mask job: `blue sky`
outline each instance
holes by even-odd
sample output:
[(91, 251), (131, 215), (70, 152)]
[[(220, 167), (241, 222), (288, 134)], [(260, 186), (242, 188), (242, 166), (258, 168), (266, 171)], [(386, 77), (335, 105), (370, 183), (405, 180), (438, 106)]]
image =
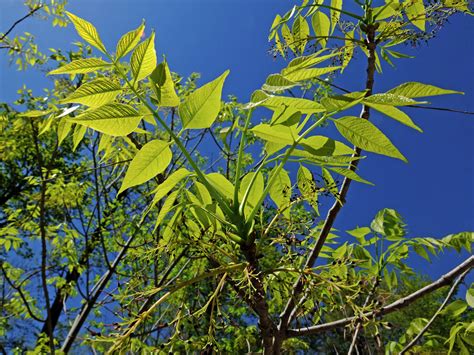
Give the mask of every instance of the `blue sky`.
[[(285, 64), (281, 58), (275, 60), (268, 52), (270, 45), (267, 41), (268, 30), (276, 13), (283, 13), (295, 2), (271, 0), (173, 0), (162, 1), (142, 0), (71, 0), (67, 10), (94, 23), (107, 47), (113, 48), (121, 34), (137, 27), (143, 18), (147, 21), (147, 35), (151, 28), (155, 28), (158, 57), (165, 54), (172, 70), (185, 76), (194, 71), (202, 74), (201, 84), (213, 79), (227, 69), (231, 71), (224, 88), (224, 94), (236, 94), (241, 101), (247, 101), (253, 90), (259, 88), (269, 74), (279, 71)], [(372, 154), (360, 165), (359, 174), (375, 183), (375, 187), (353, 184), (345, 207), (336, 224), (339, 229), (350, 229), (357, 225), (367, 225), (379, 209), (387, 207), (396, 209), (408, 223), (410, 235), (442, 237), (446, 234), (474, 229), (474, 156), (473, 151), (474, 127), (473, 116), (425, 110), (405, 109), (423, 130), (422, 134), (375, 114), (372, 121), (387, 134), (409, 160), (409, 164)], [(399, 47), (399, 51), (415, 55), (415, 59), (397, 60), (395, 69), (384, 64), (384, 73), (376, 77), (375, 91), (382, 92), (406, 81), (418, 81), (466, 92), (465, 96), (455, 95), (431, 98), (432, 105), (474, 111), (474, 89), (473, 48), (474, 22), (471, 17), (456, 15), (439, 33), (437, 37), (419, 48)], [(50, 85), (43, 73), (19, 72), (9, 66), (4, 53), (0, 58), (0, 101), (14, 100), (16, 90), (24, 84), (34, 89), (35, 94), (40, 94), (43, 87)], [(19, 25), (15, 32), (28, 31), (34, 33), (41, 48), (67, 48), (80, 39), (70, 25), (67, 29), (53, 28), (46, 22), (30, 19)], [(344, 75), (338, 78), (336, 83), (351, 90), (361, 90), (364, 84), (363, 59), (359, 54)], [(20, 0), (2, 0), (1, 31), (26, 13)], [(460, 256), (450, 253), (431, 265), (418, 260), (414, 264), (436, 277), (460, 261)]]

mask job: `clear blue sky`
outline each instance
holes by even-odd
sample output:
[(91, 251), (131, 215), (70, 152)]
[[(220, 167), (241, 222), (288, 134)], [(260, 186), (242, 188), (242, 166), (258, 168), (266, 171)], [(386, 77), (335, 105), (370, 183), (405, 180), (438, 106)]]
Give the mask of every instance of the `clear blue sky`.
[[(143, 17), (147, 23), (147, 35), (151, 28), (155, 28), (158, 57), (165, 54), (172, 70), (186, 76), (193, 71), (202, 73), (201, 84), (213, 79), (227, 69), (231, 70), (223, 93), (237, 95), (241, 101), (246, 101), (253, 90), (259, 88), (269, 74), (277, 72), (285, 65), (281, 59), (275, 60), (268, 52), (270, 46), (267, 40), (268, 30), (276, 13), (282, 14), (295, 2), (272, 0), (166, 0), (70, 0), (68, 10), (94, 23), (107, 47), (112, 48), (122, 34), (138, 26)], [(376, 114), (373, 120), (392, 140), (409, 160), (409, 164), (372, 154), (360, 165), (360, 174), (375, 183), (375, 187), (353, 184), (345, 207), (336, 225), (338, 229), (351, 228), (358, 224), (366, 226), (379, 209), (389, 207), (398, 210), (408, 223), (410, 235), (441, 237), (450, 233), (474, 229), (474, 156), (473, 152), (474, 116), (407, 108), (406, 112), (424, 129), (423, 135)], [(464, 96), (454, 95), (432, 99), (433, 105), (474, 111), (474, 87), (473, 50), (474, 22), (471, 17), (459, 15), (453, 17), (437, 37), (419, 48), (399, 47), (399, 51), (416, 55), (416, 59), (398, 60), (396, 69), (385, 65), (383, 75), (376, 78), (375, 91), (383, 91), (406, 81), (419, 81), (466, 92)], [(34, 89), (36, 95), (48, 83), (43, 74), (16, 72), (14, 67), (9, 67), (4, 53), (0, 58), (0, 101), (11, 101), (15, 96), (16, 90), (24, 84)], [(14, 32), (29, 31), (36, 35), (40, 48), (69, 48), (71, 42), (80, 40), (71, 26), (65, 29), (51, 27), (45, 22), (29, 19), (21, 24)], [(362, 56), (360, 54), (337, 83), (352, 90), (362, 90), (364, 81)], [(19, 0), (2, 0), (1, 30), (5, 30), (13, 21), (24, 15), (25, 11)], [(432, 264), (416, 261), (417, 265), (436, 277), (458, 262), (462, 258), (450, 253)]]

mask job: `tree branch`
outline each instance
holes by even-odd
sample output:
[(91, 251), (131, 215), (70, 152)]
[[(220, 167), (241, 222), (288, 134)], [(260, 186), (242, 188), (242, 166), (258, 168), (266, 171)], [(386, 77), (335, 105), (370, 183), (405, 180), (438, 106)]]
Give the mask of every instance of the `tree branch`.
[(380, 309), (365, 313), (361, 315), (344, 318), (336, 321), (314, 326), (296, 329), (289, 329), (286, 334), (288, 338), (305, 336), (317, 334), (348, 325), (362, 318), (368, 318), (376, 316), (382, 316), (393, 312), (408, 306), (417, 300), (434, 291), (451, 283), (453, 279), (454, 279), (465, 272), (469, 272), (474, 266), (474, 256), (470, 256), (470, 257), (434, 282), (416, 291), (411, 294), (392, 303), (387, 306)]
[(4, 40), (9, 33), (20, 23), (26, 19), (31, 16), (36, 12), (44, 6), (41, 3), (40, 5), (30, 10), (30, 12), (18, 20), (14, 22), (10, 28), (1, 36), (0, 37), (0, 42)]
[[(340, 199), (335, 201), (328, 213), (316, 243), (310, 253), (304, 267), (306, 269), (312, 268), (319, 255), (324, 244), (341, 209), (344, 204), (352, 180), (346, 177), (343, 182), (339, 193)], [(286, 331), (291, 321), (291, 315), (297, 313), (293, 311), (297, 304), (296, 299), (304, 291), (304, 276), (300, 275), (294, 286), (294, 291), (287, 303), (285, 308), (280, 317), (280, 322), (278, 327), (279, 335), (274, 341), (274, 346), (278, 349), (281, 345), (283, 340), (286, 336)], [(367, 76), (365, 87), (367, 91), (366, 96), (371, 96), (374, 84), (375, 68), (376, 59), (375, 54), (376, 45), (375, 42), (375, 27), (372, 25), (367, 27), (367, 41), (366, 45), (369, 52), (367, 64)], [(364, 119), (369, 119), (370, 115), (370, 108), (364, 104), (360, 117)], [(354, 147), (354, 152), (351, 158), (358, 158), (361, 154), (361, 148)], [(359, 160), (355, 159), (349, 167), (350, 170), (355, 171)]]
[(412, 347), (416, 344), (416, 343), (423, 335), (429, 328), (434, 321), (447, 304), (456, 290), (458, 286), (470, 270), (468, 269), (456, 279), (448, 293), (444, 301), (429, 321), (416, 337), (408, 344), (402, 349), (399, 355), (403, 355)]

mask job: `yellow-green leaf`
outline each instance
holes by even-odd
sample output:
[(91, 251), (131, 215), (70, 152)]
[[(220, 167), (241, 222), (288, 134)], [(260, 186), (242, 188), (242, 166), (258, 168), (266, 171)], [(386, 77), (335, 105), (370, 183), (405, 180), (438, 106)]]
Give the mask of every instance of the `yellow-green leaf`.
[(420, 29), (420, 30), (425, 31), (426, 14), (424, 5), (423, 0), (406, 0), (404, 4), (406, 14), (408, 18), (412, 24)]
[(407, 126), (417, 130), (417, 131), (422, 132), (421, 128), (416, 125), (407, 114), (395, 107), (390, 105), (383, 105), (366, 102), (366, 105), (392, 118)]
[[(291, 194), (291, 181), (288, 174), (284, 169), (280, 169), (272, 185), (269, 190), (270, 197), (275, 203), (280, 210), (283, 211), (283, 215), (288, 218), (289, 216), (290, 210), (287, 208), (290, 202)], [(275, 174), (276, 168), (273, 169), (271, 175)]]
[(98, 107), (113, 101), (117, 95), (121, 92), (121, 88), (120, 83), (114, 82), (107, 78), (99, 78), (82, 85), (73, 93), (61, 101), (61, 103), (80, 103), (92, 107)]
[(390, 94), (402, 96), (410, 98), (424, 97), (451, 94), (464, 94), (463, 92), (452, 90), (440, 88), (435, 86), (421, 83), (417, 82), (407, 82), (396, 87), (388, 91), (387, 94)]
[(298, 82), (301, 81), (313, 79), (325, 74), (335, 71), (341, 68), (341, 66), (332, 66), (334, 67), (317, 68), (313, 68), (307, 69), (303, 68), (285, 75), (285, 78), (289, 80)]
[(404, 106), (420, 104), (427, 104), (427, 101), (416, 101), (410, 98), (405, 96), (401, 96), (400, 94), (395, 94), (391, 92), (387, 93), (374, 94), (364, 99), (364, 102), (379, 104), (385, 105), (400, 106)]
[(276, 92), (285, 90), (293, 87), (299, 84), (297, 83), (296, 83), (286, 78), (279, 74), (272, 74), (267, 77), (265, 84), (262, 87), (263, 90), (271, 92)]
[(362, 118), (349, 116), (334, 120), (336, 127), (341, 134), (343, 136), (354, 145), (364, 150), (400, 159), (407, 162), (406, 158), (401, 153), (381, 131), (377, 127), (367, 120)]
[(331, 33), (333, 33), (336, 25), (338, 22), (341, 14), (340, 10), (342, 9), (343, 0), (331, 0), (331, 8), (330, 12), (331, 20)]
[(349, 147), (343, 143), (324, 136), (312, 136), (302, 140), (300, 144), (306, 151), (314, 155), (321, 156), (330, 156), (345, 155), (349, 155), (353, 153), (353, 149)]
[(294, 127), (290, 127), (283, 125), (275, 125), (261, 124), (252, 128), (251, 131), (258, 137), (267, 141), (274, 143), (289, 145), (294, 143), (298, 136)]
[(347, 177), (352, 180), (366, 184), (371, 185), (375, 185), (372, 183), (362, 178), (356, 173), (352, 170), (346, 168), (332, 167), (328, 167), (326, 168), (335, 172), (340, 175)]
[(301, 194), (310, 204), (315, 210), (319, 215), (318, 206), (318, 200), (317, 187), (313, 175), (310, 170), (300, 164), (297, 174), (297, 185), (299, 190)]
[(240, 187), (240, 195), (243, 197), (247, 190), (249, 186), (252, 179), (254, 178), (255, 174), (257, 174), (251, 187), (247, 198), (247, 202), (254, 208), (258, 202), (260, 197), (264, 190), (264, 178), (261, 172), (255, 173), (256, 172), (251, 172), (243, 177)]
[(77, 123), (92, 128), (97, 131), (114, 136), (126, 136), (135, 130), (143, 116), (132, 107), (124, 104), (112, 103), (100, 107), (96, 109), (91, 109), (76, 117), (71, 119), (71, 122)]
[(234, 195), (234, 186), (226, 177), (219, 173), (211, 173), (206, 175), (206, 178), (211, 185), (215, 188), (219, 194), (225, 198), (232, 198)]
[(320, 11), (318, 11), (313, 14), (312, 19), (312, 26), (315, 33), (316, 37), (321, 37), (317, 40), (321, 44), (322, 48), (326, 48), (327, 38), (329, 36), (330, 26), (330, 21), (328, 16), (324, 13)]
[(180, 104), (178, 108), (183, 127), (187, 129), (198, 129), (209, 128), (215, 120), (220, 110), (222, 90), (225, 79), (229, 73), (229, 69), (219, 77), (196, 90), (187, 97), (185, 101)]
[(142, 184), (164, 171), (168, 166), (172, 158), (172, 153), (169, 147), (170, 143), (159, 140), (153, 140), (144, 145), (135, 156), (129, 166), (118, 194), (131, 187)]
[(153, 192), (155, 193), (151, 206), (152, 207), (157, 203), (167, 194), (182, 180), (192, 174), (188, 170), (184, 168), (180, 168), (167, 177), (165, 181), (158, 186)]
[(254, 92), (254, 97), (258, 96), (258, 98), (264, 100), (259, 101), (258, 105), (268, 108), (274, 111), (284, 109), (285, 107), (289, 107), (295, 111), (299, 111), (303, 114), (310, 114), (325, 111), (325, 108), (320, 104), (314, 101), (300, 98), (289, 97), (279, 96), (271, 96), (267, 95), (261, 91)]
[(179, 105), (180, 101), (175, 91), (175, 87), (173, 81), (169, 68), (166, 61), (164, 61), (157, 66), (154, 70), (150, 76), (152, 83), (152, 87), (155, 92), (158, 104), (163, 107), (174, 107)]
[(110, 68), (111, 64), (105, 61), (100, 58), (88, 58), (82, 59), (75, 60), (63, 66), (49, 72), (48, 75), (55, 74), (83, 74), (93, 72), (98, 70)]
[(292, 34), (296, 51), (301, 54), (303, 53), (307, 43), (309, 34), (309, 27), (306, 19), (299, 15), (293, 22), (292, 30)]
[(145, 25), (143, 21), (142, 23), (138, 28), (134, 30), (129, 32), (122, 36), (117, 44), (116, 51), (116, 58), (119, 59), (126, 55), (139, 43), (140, 39), (144, 32)]
[(153, 31), (149, 38), (144, 41), (136, 47), (132, 55), (130, 63), (132, 72), (134, 79), (135, 83), (145, 78), (153, 72), (156, 67), (157, 63), (154, 41), (155, 35)]
[(71, 13), (66, 11), (67, 15), (72, 22), (75, 28), (78, 33), (85, 41), (94, 46), (104, 53), (108, 52), (107, 51), (104, 45), (101, 40), (99, 35), (95, 27), (89, 22)]

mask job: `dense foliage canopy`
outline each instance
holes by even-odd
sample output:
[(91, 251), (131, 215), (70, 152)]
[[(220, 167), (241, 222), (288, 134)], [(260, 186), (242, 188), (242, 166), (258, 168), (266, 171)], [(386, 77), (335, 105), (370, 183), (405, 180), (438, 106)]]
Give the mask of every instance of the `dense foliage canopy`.
[[(246, 104), (235, 97), (221, 97), (229, 70), (204, 85), (198, 85), (199, 74), (184, 78), (172, 72), (173, 64), (157, 58), (154, 32), (146, 34), (144, 23), (122, 36), (117, 44), (103, 43), (96, 27), (78, 14), (67, 13), (65, 1), (27, 2), (30, 12), (0, 36), (0, 45), (20, 70), (32, 67), (53, 77), (54, 86), (38, 97), (24, 85), (14, 103), (0, 103), (0, 352), (5, 353), (166, 353), (356, 353), (458, 352), (466, 355), (474, 351), (474, 286), (459, 288), (474, 265), (472, 255), (435, 281), (408, 266), (407, 259), (415, 253), (428, 261), (446, 250), (471, 252), (474, 232), (457, 232), (439, 239), (409, 235), (401, 214), (387, 207), (348, 232), (337, 229), (337, 216), (348, 198), (351, 183), (371, 184), (369, 176), (359, 176), (358, 168), (369, 152), (404, 161), (408, 159), (370, 119), (373, 111), (421, 133), (421, 129), (402, 108), (427, 105), (426, 98), (463, 92), (414, 81), (401, 84), (385, 92), (375, 92), (374, 81), (383, 79), (380, 66), (405, 56), (402, 43), (426, 40), (454, 13), (472, 14), (469, 1), (357, 0), (348, 6), (341, 0), (304, 0), (282, 15), (276, 15), (269, 34), (275, 54), (287, 60), (279, 73), (272, 73)], [(53, 49), (43, 55), (30, 34), (12, 38), (10, 31), (28, 17), (39, 15), (62, 27), (71, 22), (81, 40), (72, 51)], [(359, 91), (351, 92), (336, 84), (359, 50), (366, 65)], [(220, 152), (216, 161), (209, 158), (212, 150)]]

